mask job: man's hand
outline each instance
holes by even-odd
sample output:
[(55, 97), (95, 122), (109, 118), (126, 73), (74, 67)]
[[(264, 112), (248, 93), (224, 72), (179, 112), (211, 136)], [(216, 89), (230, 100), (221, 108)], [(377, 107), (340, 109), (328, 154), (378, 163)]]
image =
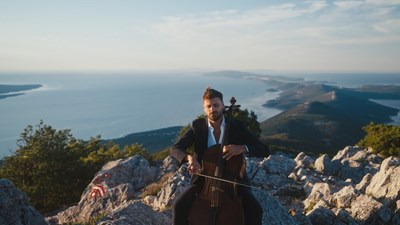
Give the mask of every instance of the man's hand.
[(196, 174), (201, 172), (201, 166), (198, 162), (196, 158), (191, 155), (187, 155), (187, 157), (189, 164), (188, 169), (189, 173), (194, 173)]
[(232, 157), (240, 154), (246, 152), (246, 147), (243, 145), (227, 145), (223, 147), (223, 158), (227, 160), (231, 159)]

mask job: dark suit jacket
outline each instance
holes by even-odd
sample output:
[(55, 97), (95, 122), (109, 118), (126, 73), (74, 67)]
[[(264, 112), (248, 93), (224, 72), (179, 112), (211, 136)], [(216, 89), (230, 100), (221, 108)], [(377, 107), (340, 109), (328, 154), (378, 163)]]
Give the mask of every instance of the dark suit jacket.
[[(207, 145), (208, 141), (208, 123), (206, 118), (201, 118), (193, 121), (190, 127), (180, 139), (172, 146), (171, 151), (171, 155), (175, 157), (178, 161), (182, 163), (187, 154), (186, 150), (194, 144), (194, 150), (198, 157), (197, 159), (201, 165), (201, 162), (204, 154), (208, 147)], [(227, 139), (227, 144), (246, 145), (248, 149), (247, 156), (256, 157), (265, 157), (269, 155), (269, 150), (267, 146), (260, 142), (258, 138), (253, 135), (244, 125), (241, 121), (233, 119), (231, 121)]]

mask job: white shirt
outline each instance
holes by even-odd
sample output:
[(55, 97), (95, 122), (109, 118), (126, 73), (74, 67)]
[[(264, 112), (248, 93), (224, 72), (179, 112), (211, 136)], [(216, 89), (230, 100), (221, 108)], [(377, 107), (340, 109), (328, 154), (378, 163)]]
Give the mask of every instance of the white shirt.
[(217, 144), (221, 144), (224, 134), (225, 128), (226, 126), (224, 117), (222, 117), (222, 120), (220, 128), (221, 132), (220, 137), (217, 143), (213, 133), (214, 129), (211, 125), (209, 121), (210, 120), (207, 120), (208, 124), (208, 147), (210, 147)]

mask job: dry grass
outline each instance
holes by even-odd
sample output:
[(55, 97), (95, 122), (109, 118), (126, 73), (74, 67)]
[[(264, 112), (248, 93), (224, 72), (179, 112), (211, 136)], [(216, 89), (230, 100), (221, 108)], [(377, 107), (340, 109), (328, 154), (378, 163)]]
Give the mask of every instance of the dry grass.
[(150, 195), (157, 196), (157, 194), (161, 191), (165, 184), (168, 180), (173, 174), (174, 173), (168, 173), (161, 177), (161, 178), (158, 182), (154, 182), (145, 187), (142, 192), (141, 197), (142, 199)]

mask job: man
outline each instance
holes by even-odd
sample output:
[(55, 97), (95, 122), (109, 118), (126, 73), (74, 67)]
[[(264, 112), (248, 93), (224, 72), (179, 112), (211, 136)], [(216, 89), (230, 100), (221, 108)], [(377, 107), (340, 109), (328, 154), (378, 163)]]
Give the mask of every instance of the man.
[[(202, 96), (204, 112), (207, 117), (194, 120), (186, 133), (172, 146), (171, 155), (175, 157), (181, 163), (187, 161), (189, 164), (188, 168), (189, 172), (193, 174), (190, 184), (187, 188), (175, 201), (173, 212), (173, 217), (174, 225), (189, 225), (188, 218), (193, 202), (197, 193), (201, 192), (204, 182), (204, 178), (195, 174), (201, 173), (201, 163), (203, 155), (208, 148), (216, 144), (220, 144), (224, 135), (225, 130), (224, 105), (222, 93), (214, 89), (207, 88)], [(236, 155), (244, 154), (249, 156), (264, 157), (268, 155), (268, 148), (263, 144), (239, 121), (232, 119), (227, 139), (228, 144), (223, 147), (223, 158), (229, 160)], [(238, 193), (242, 200), (243, 209), (246, 225), (262, 225), (262, 208), (249, 189), (239, 186)], [(188, 154), (186, 150), (193, 145), (195, 154)], [(246, 177), (242, 180), (246, 181)]]

